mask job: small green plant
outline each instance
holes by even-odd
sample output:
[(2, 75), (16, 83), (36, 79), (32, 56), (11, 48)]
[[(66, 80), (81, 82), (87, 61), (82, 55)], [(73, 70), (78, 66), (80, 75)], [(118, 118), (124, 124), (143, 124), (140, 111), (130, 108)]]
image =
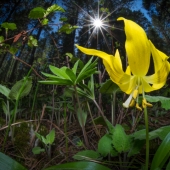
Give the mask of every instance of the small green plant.
[(39, 82), (44, 84), (61, 85), (66, 85), (72, 88), (74, 92), (74, 96), (76, 100), (77, 103), (76, 108), (76, 112), (79, 123), (82, 129), (83, 134), (85, 141), (86, 146), (89, 146), (88, 139), (86, 133), (85, 127), (87, 115), (85, 111), (84, 113), (81, 107), (79, 98), (78, 94), (79, 89), (77, 86), (81, 84), (85, 79), (89, 77), (93, 74), (97, 72), (97, 67), (96, 69), (97, 61), (98, 60), (92, 61), (93, 58), (91, 58), (84, 66), (81, 60), (77, 60), (72, 69), (69, 68), (64, 66), (65, 67), (58, 68), (54, 66), (50, 65), (49, 68), (53, 74), (50, 74), (42, 72), (43, 75), (47, 77), (47, 80), (41, 81)]
[(40, 154), (42, 152), (46, 151), (46, 152), (50, 158), (51, 156), (51, 147), (54, 142), (55, 138), (55, 131), (53, 128), (45, 138), (44, 136), (39, 134), (40, 133), (35, 132), (36, 137), (43, 143), (44, 147), (45, 148), (38, 147), (34, 147), (32, 150), (33, 153), (36, 154)]
[[(3, 100), (2, 105), (3, 109), (5, 114), (6, 114), (6, 120), (8, 120), (8, 126), (5, 137), (4, 142), (3, 148), (5, 144), (6, 142), (7, 136), (9, 133), (10, 128), (11, 130), (11, 137), (13, 142), (14, 140), (14, 135), (15, 127), (14, 125), (11, 129), (11, 124), (16, 122), (16, 118), (18, 110), (19, 100), (24, 97), (28, 95), (31, 89), (32, 85), (32, 78), (30, 77), (29, 76), (31, 72), (31, 70), (30, 70), (26, 77), (25, 77), (21, 80), (16, 82), (11, 89), (7, 88), (6, 86), (0, 85), (0, 93), (1, 93), (5, 96), (7, 101), (6, 104)], [(13, 109), (10, 109), (10, 101), (12, 106), (13, 102), (14, 104)]]

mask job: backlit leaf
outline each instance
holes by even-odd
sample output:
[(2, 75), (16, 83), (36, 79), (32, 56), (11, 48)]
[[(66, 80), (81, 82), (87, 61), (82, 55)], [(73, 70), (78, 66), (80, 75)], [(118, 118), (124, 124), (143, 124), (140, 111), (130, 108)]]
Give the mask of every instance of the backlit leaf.
[(1, 28), (2, 27), (6, 29), (14, 30), (17, 29), (17, 28), (15, 23), (11, 23), (5, 22), (1, 24)]
[(34, 19), (43, 18), (46, 11), (46, 10), (41, 7), (37, 7), (33, 9), (32, 9), (29, 14), (28, 17), (32, 19)]
[(47, 8), (47, 9), (44, 16), (45, 17), (51, 13), (56, 11), (65, 12), (65, 10), (61, 7), (56, 4), (55, 4), (51, 6)]

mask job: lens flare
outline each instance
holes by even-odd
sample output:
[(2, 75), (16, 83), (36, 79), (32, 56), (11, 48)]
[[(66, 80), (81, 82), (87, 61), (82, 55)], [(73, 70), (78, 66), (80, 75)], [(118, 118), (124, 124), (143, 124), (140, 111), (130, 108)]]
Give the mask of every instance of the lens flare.
[(102, 20), (98, 19), (94, 19), (93, 24), (96, 28), (98, 28), (102, 27), (103, 23), (102, 24)]
[[(85, 45), (84, 46), (90, 45), (92, 41), (92, 39), (94, 39), (98, 42), (95, 44), (98, 44), (101, 39), (102, 36), (103, 38), (103, 39), (109, 50), (109, 51), (113, 51), (109, 48), (111, 48), (109, 44), (110, 43), (109, 40), (113, 37), (115, 38), (112, 33), (111, 31), (113, 28), (114, 27), (114, 29), (120, 29), (115, 27), (114, 26), (113, 24), (110, 24), (109, 16), (110, 16), (117, 10), (121, 7), (121, 5), (119, 6), (111, 12), (103, 12), (100, 8), (99, 4), (99, 0), (98, 0), (98, 4), (96, 9), (91, 8), (89, 13), (82, 8), (76, 3), (74, 2), (75, 5), (82, 11), (79, 15), (78, 20), (79, 27), (84, 28), (84, 32), (80, 35), (80, 31), (77, 31), (77, 35), (81, 37), (87, 34), (88, 39)], [(107, 37), (108, 35), (111, 37), (110, 39)]]

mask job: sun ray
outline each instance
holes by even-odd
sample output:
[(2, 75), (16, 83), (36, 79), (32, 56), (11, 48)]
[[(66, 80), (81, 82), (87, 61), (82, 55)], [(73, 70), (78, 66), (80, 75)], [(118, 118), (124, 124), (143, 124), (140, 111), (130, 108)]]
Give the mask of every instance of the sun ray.
[[(82, 20), (86, 22), (82, 27), (88, 27), (87, 31), (78, 36), (80, 37), (84, 36), (87, 33), (89, 33), (89, 36), (87, 42), (86, 41), (85, 46), (89, 45), (92, 40), (93, 37), (97, 37), (97, 45), (98, 47), (99, 39), (99, 32), (100, 32), (107, 47), (110, 52), (112, 52), (111, 50), (111, 46), (109, 45), (109, 41), (107, 37), (106, 38), (106, 33), (110, 35), (110, 37), (111, 37), (117, 40), (117, 39), (112, 33), (111, 29), (113, 28), (115, 29), (124, 31), (124, 30), (120, 28), (114, 27), (114, 25), (110, 25), (111, 20), (108, 20), (108, 17), (111, 15), (121, 7), (123, 5), (119, 5), (116, 9), (109, 13), (105, 16), (102, 12), (100, 14), (99, 2), (98, 0), (98, 2), (97, 11), (93, 10), (91, 6), (90, 8), (91, 8), (92, 15), (91, 15), (86, 11), (79, 6), (79, 5), (74, 2), (77, 7), (80, 8), (85, 15), (85, 17), (83, 17), (82, 13), (81, 16), (79, 17), (79, 21)], [(89, 19), (85, 18), (88, 17)]]

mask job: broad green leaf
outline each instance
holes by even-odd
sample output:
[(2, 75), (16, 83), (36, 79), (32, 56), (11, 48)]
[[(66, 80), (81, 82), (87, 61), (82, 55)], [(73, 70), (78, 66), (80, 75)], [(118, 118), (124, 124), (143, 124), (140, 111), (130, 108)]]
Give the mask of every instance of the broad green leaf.
[(42, 141), (42, 137), (39, 133), (35, 132), (36, 137), (41, 141)]
[(136, 139), (141, 140), (146, 139), (146, 130), (144, 129), (137, 131), (130, 135), (136, 140), (138, 140)]
[(94, 68), (87, 70), (84, 72), (83, 76), (81, 76), (81, 80), (79, 76), (79, 82), (80, 82), (85, 79), (91, 76), (92, 74), (97, 73), (95, 66)]
[(5, 86), (4, 86), (0, 84), (0, 93), (1, 93), (8, 98), (10, 91), (10, 89)]
[(88, 81), (88, 86), (90, 90), (92, 97), (95, 99), (94, 84), (94, 79), (92, 74), (91, 77), (91, 78), (89, 82)]
[(163, 126), (165, 127), (160, 127), (160, 128), (150, 132), (149, 135), (149, 136), (153, 137), (152, 136), (158, 137), (162, 140), (165, 138), (170, 131), (170, 126)]
[(73, 162), (61, 164), (54, 166), (43, 169), (44, 170), (110, 170), (109, 168), (103, 165), (98, 164), (93, 162), (81, 161), (77, 162)]
[(26, 168), (19, 163), (13, 159), (6, 155), (1, 152), (0, 153), (0, 169), (3, 170), (26, 170)]
[(40, 133), (35, 132), (36, 137), (42, 142), (46, 145), (48, 144), (48, 143), (45, 137), (44, 136), (39, 134)]
[(77, 70), (79, 63), (80, 60), (77, 60), (77, 61), (74, 65), (72, 69), (73, 72), (76, 76)]
[(41, 140), (46, 146), (48, 143), (45, 137), (43, 136), (41, 136)]
[(56, 66), (49, 65), (49, 67), (52, 73), (58, 76), (59, 77), (66, 79), (70, 79), (70, 78), (66, 73), (67, 66), (66, 68), (65, 66), (61, 68), (54, 67)]
[(51, 13), (56, 11), (65, 12), (65, 10), (61, 7), (56, 4), (55, 4), (51, 6), (47, 8), (47, 9), (44, 16), (45, 17)]
[(81, 127), (85, 126), (87, 117), (87, 112), (83, 111), (80, 107), (77, 111), (77, 115), (79, 123)]
[(102, 85), (100, 89), (100, 93), (107, 93), (112, 94), (118, 92), (116, 91), (120, 91), (120, 89), (118, 85), (113, 82), (113, 81), (109, 79), (110, 80), (108, 80), (103, 84)]
[(112, 136), (112, 140), (113, 138), (112, 142), (114, 146), (114, 147), (119, 153), (128, 151), (130, 149), (131, 145), (131, 137), (127, 135), (126, 134), (122, 126), (118, 124), (117, 123), (114, 129), (114, 132)]
[(78, 75), (76, 81), (76, 83), (78, 83), (85, 79), (85, 78), (89, 77), (97, 71), (96, 64), (97, 66), (97, 59), (93, 62), (92, 63), (93, 57), (87, 62), (86, 66), (85, 64), (84, 66)]
[(53, 80), (39, 81), (40, 83), (45, 84), (58, 85), (72, 85), (73, 84), (70, 80), (62, 79), (58, 78), (60, 79), (56, 80), (55, 79)]
[(46, 137), (47, 144), (48, 144), (52, 145), (55, 139), (55, 130), (53, 128), (48, 135)]
[[(80, 83), (79, 84), (80, 88), (81, 86), (81, 90), (82, 88), (84, 92), (89, 96), (90, 96), (90, 100), (91, 98), (92, 100), (96, 98), (95, 97), (94, 92), (92, 87), (88, 87), (91, 86), (90, 82), (92, 81), (89, 81), (88, 84), (88, 86), (86, 84)], [(91, 88), (92, 88), (92, 89), (91, 90)], [(88, 98), (89, 98), (89, 97), (88, 96)]]
[(43, 18), (46, 11), (46, 10), (41, 7), (37, 7), (33, 9), (32, 9), (29, 14), (28, 17), (32, 19), (36, 19)]
[(162, 169), (162, 168), (169, 157), (170, 155), (170, 132), (169, 132), (162, 142), (158, 149), (157, 150), (153, 158), (151, 165), (151, 170), (154, 170), (158, 168)]
[(76, 160), (95, 160), (99, 158), (100, 156), (101, 155), (97, 152), (92, 150), (83, 150), (85, 151), (81, 151), (74, 155), (73, 158)]
[(26, 79), (22, 79), (22, 80), (16, 82), (11, 89), (10, 94), (9, 92), (9, 97), (12, 99), (18, 100), (18, 99), (23, 97), (29, 94), (30, 91), (32, 87), (32, 79), (30, 78)]
[(109, 131), (109, 133), (113, 134), (114, 132), (115, 127), (114, 127), (110, 121), (106, 120), (106, 124)]
[(113, 151), (114, 149), (112, 145), (112, 139), (110, 135), (108, 134), (106, 134), (99, 140), (98, 145), (98, 150), (97, 151), (104, 157), (111, 153), (112, 149)]
[[(91, 100), (94, 100), (93, 95), (91, 95), (91, 91), (90, 93), (88, 89), (88, 92), (86, 89), (86, 91), (81, 89), (78, 87), (76, 87), (77, 93), (82, 96)], [(70, 90), (74, 91), (74, 89), (70, 88)]]
[(17, 29), (17, 28), (15, 23), (11, 23), (5, 22), (1, 24), (1, 28), (2, 27), (6, 29), (14, 30)]
[(136, 140), (134, 141), (133, 142), (133, 143), (127, 156), (130, 157), (134, 155), (139, 153), (143, 146), (145, 145), (146, 141), (144, 140)]
[[(149, 132), (149, 140), (151, 140), (159, 137), (162, 141), (170, 131), (170, 126), (165, 126), (160, 128), (159, 128), (153, 131)], [(146, 139), (146, 133), (145, 129), (143, 129), (138, 131), (137, 131), (131, 135), (136, 141), (136, 139), (141, 140)]]
[(43, 75), (51, 79), (52, 80), (57, 80), (62, 79), (60, 77), (55, 75), (42, 72), (41, 72)]
[(69, 76), (70, 80), (74, 83), (76, 79), (76, 75), (74, 73), (71, 69), (67, 68), (66, 70), (66, 74)]
[(74, 30), (78, 28), (78, 26), (73, 26), (69, 24), (66, 24), (62, 26), (58, 31), (60, 34), (61, 32), (64, 33), (69, 34), (73, 32)]
[(10, 114), (8, 108), (7, 104), (3, 101), (2, 102), (2, 106), (3, 112), (7, 115), (9, 115)]
[(33, 154), (40, 154), (41, 152), (45, 152), (45, 149), (40, 147), (34, 147), (32, 150)]
[(161, 102), (161, 107), (165, 109), (165, 110), (169, 110), (170, 108), (170, 103), (169, 105), (170, 101), (170, 98), (159, 96), (153, 96), (145, 95), (147, 101), (152, 102)]

